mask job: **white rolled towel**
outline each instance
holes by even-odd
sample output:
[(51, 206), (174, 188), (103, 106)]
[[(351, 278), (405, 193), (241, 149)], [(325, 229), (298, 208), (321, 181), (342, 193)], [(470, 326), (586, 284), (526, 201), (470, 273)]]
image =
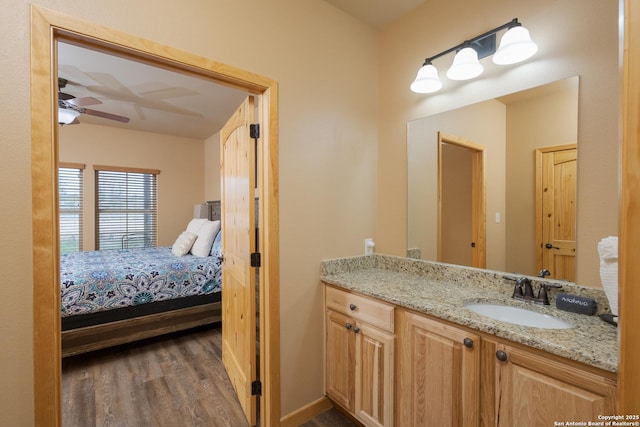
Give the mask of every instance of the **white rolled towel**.
[(618, 315), (618, 236), (609, 236), (601, 240), (598, 244), (598, 250), (600, 257), (600, 274), (603, 287), (613, 314)]

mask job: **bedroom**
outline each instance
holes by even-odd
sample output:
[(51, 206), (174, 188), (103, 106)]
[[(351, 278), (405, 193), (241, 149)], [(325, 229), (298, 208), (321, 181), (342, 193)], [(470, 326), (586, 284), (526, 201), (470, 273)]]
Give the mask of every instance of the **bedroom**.
[[(83, 192), (79, 234), (76, 212), (72, 212), (70, 227), (64, 227), (61, 238), (63, 290), (63, 356), (134, 339), (122, 336), (126, 326), (122, 325), (119, 332), (105, 326), (100, 339), (95, 328), (83, 333), (77, 326), (93, 326), (104, 321), (99, 318), (121, 320), (124, 311), (136, 312), (135, 298), (125, 294), (147, 295), (147, 299), (165, 299), (162, 303), (144, 307), (144, 313), (159, 313), (161, 304), (177, 308), (213, 302), (213, 295), (201, 295), (210, 283), (219, 282), (221, 262), (209, 257), (193, 259), (189, 255), (182, 260), (184, 264), (214, 272), (215, 280), (207, 276), (207, 283), (194, 271), (182, 280), (183, 271), (160, 267), (160, 275), (151, 282), (144, 272), (124, 281), (126, 271), (107, 271), (124, 282), (127, 289), (85, 279), (77, 270), (92, 270), (97, 259), (63, 253), (77, 250), (124, 249), (131, 247), (171, 247), (184, 230), (196, 231), (190, 221), (195, 213), (193, 208), (207, 200), (220, 200), (220, 128), (247, 95), (243, 92), (96, 50), (58, 41), (58, 84), (61, 112), (79, 114), (72, 122), (59, 127), (59, 163), (70, 168), (65, 171), (81, 174)], [(143, 214), (127, 214), (103, 212), (98, 206), (119, 210), (129, 208), (120, 194), (111, 201), (108, 191), (109, 186), (120, 188), (125, 183), (145, 192), (143, 196), (126, 196), (136, 210), (150, 205), (151, 211)], [(200, 256), (208, 255), (219, 226), (197, 244), (207, 243)], [(144, 334), (160, 333), (161, 328), (150, 319), (148, 329)], [(191, 324), (208, 321), (203, 312)], [(164, 327), (177, 330), (175, 318)], [(126, 242), (126, 238), (140, 239), (144, 233), (144, 241)], [(172, 264), (172, 255), (158, 254)], [(64, 249), (77, 239), (79, 243), (72, 249)], [(172, 285), (176, 280), (191, 283), (186, 285)], [(135, 306), (122, 310), (112, 308), (131, 305)], [(146, 192), (149, 185), (155, 186), (150, 194)], [(117, 256), (118, 263), (130, 262)], [(140, 206), (136, 202), (141, 197), (145, 197)], [(126, 171), (143, 174), (125, 175)], [(137, 337), (143, 336), (138, 329)]]
[[(59, 93), (61, 112), (81, 113), (74, 122), (59, 127), (59, 157), (61, 166), (83, 170), (82, 236), (63, 233), (60, 246), (67, 248), (74, 239), (79, 239), (85, 252), (61, 254), (62, 326), (62, 353), (64, 357), (166, 333), (220, 321), (223, 316), (220, 304), (220, 286), (222, 271), (220, 222), (191, 219), (203, 216), (199, 209), (203, 200), (221, 200), (220, 138), (227, 138), (228, 131), (224, 124), (246, 97), (246, 92), (222, 86), (207, 80), (150, 66), (140, 62), (58, 42)], [(127, 214), (129, 218), (152, 217), (152, 223), (134, 224), (122, 222), (122, 181), (114, 182), (116, 198), (110, 199), (108, 181), (122, 171), (135, 173), (126, 175), (126, 184), (145, 192), (143, 206), (136, 203), (143, 196), (132, 195), (133, 207), (157, 206), (157, 212)], [(191, 250), (186, 249), (177, 258), (178, 242), (188, 231), (198, 235)], [(141, 243), (125, 239), (130, 231), (153, 229), (157, 225), (157, 238), (150, 232)], [(147, 189), (156, 179), (157, 189), (147, 201)], [(131, 117), (126, 123), (107, 119), (113, 117)], [(228, 189), (225, 200), (233, 202), (234, 197)], [(74, 361), (65, 359), (64, 367), (74, 366)], [(116, 249), (93, 253), (93, 249)], [(115, 213), (108, 213), (109, 206), (115, 206)], [(137, 247), (130, 252), (116, 250)], [(232, 212), (226, 218), (237, 219)], [(124, 321), (134, 315), (136, 321)], [(157, 193), (157, 203), (151, 199)]]

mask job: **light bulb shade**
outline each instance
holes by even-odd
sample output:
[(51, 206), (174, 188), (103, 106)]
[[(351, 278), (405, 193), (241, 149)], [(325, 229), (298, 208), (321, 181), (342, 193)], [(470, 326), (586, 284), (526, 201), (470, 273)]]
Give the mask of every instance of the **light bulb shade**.
[(437, 69), (432, 65), (428, 64), (421, 67), (417, 74), (416, 78), (410, 86), (411, 90), (416, 93), (432, 93), (438, 91), (442, 87), (442, 83), (439, 78)]
[(452, 80), (467, 80), (479, 76), (483, 71), (483, 67), (479, 62), (477, 53), (473, 48), (467, 47), (462, 49), (455, 55), (453, 63), (447, 72), (447, 77)]
[(505, 65), (517, 63), (525, 60), (533, 56), (538, 51), (538, 46), (532, 41), (528, 30), (521, 26), (516, 26), (508, 30), (501, 39), (499, 47), (493, 57), (493, 63), (501, 65)]
[(73, 122), (80, 114), (79, 112), (71, 109), (59, 108), (58, 109), (58, 123), (61, 124), (69, 124)]

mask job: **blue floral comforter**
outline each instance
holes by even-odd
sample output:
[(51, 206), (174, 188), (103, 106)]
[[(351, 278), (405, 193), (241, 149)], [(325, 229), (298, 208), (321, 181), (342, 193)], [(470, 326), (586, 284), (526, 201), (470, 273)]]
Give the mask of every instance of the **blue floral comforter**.
[(179, 257), (172, 254), (170, 247), (121, 250), (91, 251), (65, 254), (61, 255), (61, 305), (62, 317), (88, 313), (194, 295), (209, 294), (221, 291), (221, 262), (217, 256), (201, 257), (190, 255)]

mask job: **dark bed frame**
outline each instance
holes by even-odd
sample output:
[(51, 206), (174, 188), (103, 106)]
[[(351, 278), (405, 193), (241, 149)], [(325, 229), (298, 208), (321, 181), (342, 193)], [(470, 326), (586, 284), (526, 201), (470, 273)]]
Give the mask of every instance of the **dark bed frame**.
[(221, 291), (213, 294), (194, 296), (121, 308), (103, 312), (87, 314), (62, 318), (62, 357), (66, 357), (152, 337), (214, 323), (221, 321)]

